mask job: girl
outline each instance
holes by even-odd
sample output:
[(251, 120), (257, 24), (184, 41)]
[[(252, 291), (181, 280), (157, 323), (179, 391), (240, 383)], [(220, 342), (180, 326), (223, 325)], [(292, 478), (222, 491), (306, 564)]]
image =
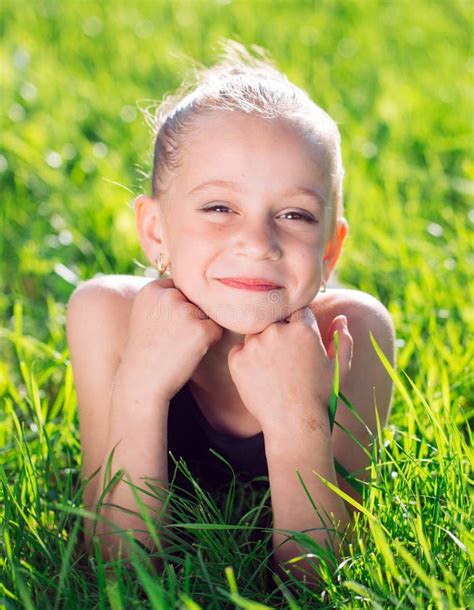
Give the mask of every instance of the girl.
[[(155, 143), (150, 197), (142, 194), (135, 201), (136, 230), (144, 254), (160, 270), (160, 279), (110, 275), (89, 280), (74, 291), (68, 306), (67, 333), (78, 399), (81, 441), (84, 451), (85, 507), (102, 515), (94, 532), (107, 559), (114, 555), (122, 540), (113, 528), (137, 531), (135, 538), (147, 548), (155, 549), (134, 495), (140, 498), (159, 527), (170, 521), (164, 502), (141, 490), (146, 476), (167, 490), (173, 466), (170, 455), (185, 457), (190, 470), (209, 491), (226, 483), (224, 464), (209, 449), (217, 449), (241, 476), (269, 475), (274, 532), (273, 540), (275, 566), (302, 552), (280, 529), (307, 531), (321, 546), (331, 537), (320, 515), (329, 514), (342, 533), (350, 522), (351, 507), (314, 472), (359, 501), (359, 496), (345, 478), (336, 473), (335, 460), (360, 479), (366, 477), (367, 454), (337, 425), (331, 433), (328, 413), (335, 363), (334, 335), (337, 331), (340, 390), (360, 412), (364, 425), (339, 403), (336, 420), (366, 447), (376, 429), (376, 406), (382, 425), (387, 421), (392, 389), (392, 382), (371, 345), (370, 332), (392, 365), (394, 361), (394, 329), (388, 310), (372, 296), (352, 289), (325, 289), (349, 228), (343, 214), (340, 136), (335, 122), (302, 90), (290, 82), (255, 45), (260, 58), (253, 57), (240, 43), (226, 41), (222, 61), (210, 68), (196, 70), (196, 83), (188, 83), (164, 101), (155, 116)], [(119, 468), (126, 474), (103, 495), (104, 486)], [(295, 471), (299, 471), (319, 511), (315, 511)], [(90, 549), (92, 532), (86, 519), (85, 542)]]

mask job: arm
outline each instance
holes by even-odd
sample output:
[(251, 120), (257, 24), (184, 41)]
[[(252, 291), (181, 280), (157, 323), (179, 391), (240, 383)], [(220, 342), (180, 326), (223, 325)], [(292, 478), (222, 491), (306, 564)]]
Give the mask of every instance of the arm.
[[(336, 425), (330, 437), (327, 409), (316, 403), (311, 407), (316, 425), (313, 430), (296, 422), (292, 430), (268, 429), (265, 438), (275, 528), (298, 530), (321, 527), (321, 523), (295, 472), (299, 471), (322, 517), (326, 519), (324, 511), (333, 512), (336, 521), (341, 521), (337, 531), (343, 532), (350, 524), (350, 515), (354, 509), (326, 486), (313, 472), (314, 470), (360, 503), (362, 499), (349, 484), (335, 473), (334, 458), (360, 479), (367, 479), (366, 469), (369, 463), (366, 454)], [(325, 311), (326, 322), (318, 315), (318, 322), (327, 328), (331, 319), (342, 313), (347, 316), (349, 331), (353, 339), (353, 354), (351, 370), (340, 389), (356, 408), (372, 432), (376, 432), (375, 407), (376, 403), (382, 425), (386, 422), (392, 393), (392, 382), (374, 350), (369, 335), (370, 331), (390, 362), (395, 362), (393, 322), (387, 310), (376, 299), (367, 299), (364, 294), (364, 301), (350, 302), (337, 302)], [(343, 402), (338, 401), (336, 419), (367, 447), (370, 441), (370, 436), (364, 427), (349, 411)], [(275, 532), (273, 539), (276, 561), (283, 561), (302, 553), (293, 541), (276, 547), (288, 537)], [(308, 534), (324, 547), (325, 541), (330, 539), (330, 532), (316, 529)], [(314, 569), (309, 568), (309, 562), (301, 561), (296, 564), (314, 574)], [(336, 539), (335, 552), (341, 552)], [(295, 570), (295, 576), (301, 577), (301, 570)]]
[[(333, 515), (338, 532), (343, 533), (350, 521), (350, 516), (343, 500), (326, 486), (312, 471), (317, 472), (332, 483), (338, 485), (334, 464), (334, 459), (327, 410), (320, 405), (315, 404), (313, 425), (296, 422), (291, 429), (280, 430), (274, 429), (265, 434), (265, 443), (270, 482), (274, 529), (288, 529), (305, 532), (324, 548), (327, 541), (331, 547), (333, 538), (336, 542), (334, 551), (339, 552), (337, 540), (325, 527), (333, 528), (326, 514)], [(275, 530), (273, 537), (274, 558), (278, 564), (304, 553), (293, 540), (285, 543), (289, 536)], [(314, 576), (314, 569), (306, 559), (295, 563), (295, 576), (302, 578), (307, 570), (309, 577)], [(298, 470), (320, 514), (316, 513), (295, 471)]]
[[(127, 481), (134, 485), (137, 494), (143, 503), (155, 526), (169, 523), (169, 515), (163, 508), (163, 502), (155, 496), (164, 497), (163, 492), (168, 490), (167, 433), (167, 423), (169, 402), (159, 399), (147, 390), (146, 381), (133, 363), (124, 360), (119, 367), (113, 388), (107, 440), (103, 464), (98, 475), (100, 482), (95, 492), (92, 510), (96, 510), (103, 490), (115, 473), (122, 468), (124, 472), (123, 479), (119, 479), (101, 500), (100, 516), (95, 533), (99, 538), (108, 558), (115, 553), (121, 542), (121, 534), (112, 532), (119, 530), (132, 530), (133, 537), (152, 551), (155, 547), (147, 526), (140, 514), (140, 508), (134, 497), (134, 491)], [(106, 463), (111, 452), (115, 448), (109, 476), (105, 481)], [(91, 546), (91, 530), (86, 535), (87, 546)], [(138, 486), (148, 492), (137, 491)], [(148, 483), (152, 486), (153, 490), (149, 490)], [(128, 549), (123, 555), (128, 556)]]
[[(130, 479), (138, 486), (146, 488), (143, 475), (167, 481), (167, 415), (168, 403), (158, 400), (144, 389), (151, 386), (146, 382), (153, 373), (144, 367), (131, 366), (129, 359), (122, 358), (122, 346), (126, 343), (130, 312), (127, 299), (99, 279), (84, 282), (73, 294), (68, 305), (66, 327), (78, 403), (81, 444), (83, 455), (81, 479), (90, 479), (84, 488), (84, 507), (91, 512), (95, 512), (102, 489), (105, 468), (110, 452), (117, 443), (112, 464), (111, 475), (121, 467), (127, 471)], [(111, 502), (138, 512), (131, 489), (125, 482), (120, 482), (103, 498), (102, 517), (111, 518), (118, 528), (147, 530), (145, 523), (138, 518), (110, 506)], [(99, 521), (97, 532), (104, 556), (109, 559), (110, 553), (105, 543), (119, 544), (118, 537), (104, 534), (112, 527)], [(85, 517), (84, 522), (85, 546), (90, 552), (93, 522)], [(161, 504), (149, 496), (139, 494), (155, 515)], [(143, 533), (135, 537), (142, 542), (148, 537)]]

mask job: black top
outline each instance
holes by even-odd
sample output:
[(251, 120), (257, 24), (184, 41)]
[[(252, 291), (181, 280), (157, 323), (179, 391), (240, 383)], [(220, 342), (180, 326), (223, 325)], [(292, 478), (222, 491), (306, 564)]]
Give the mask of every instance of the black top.
[[(224, 462), (209, 450), (212, 448), (226, 459), (234, 471), (237, 480), (248, 481), (255, 477), (263, 475), (268, 477), (268, 468), (266, 458), (263, 431), (249, 437), (237, 437), (215, 430), (207, 420), (196, 401), (187, 382), (170, 401), (168, 419), (168, 470), (170, 484), (173, 479), (176, 464), (170, 455), (170, 451), (178, 462), (181, 456), (186, 461), (189, 471), (202, 487), (208, 490), (220, 488), (227, 485), (232, 479), (232, 469)], [(193, 488), (178, 468), (175, 483), (189, 490)]]

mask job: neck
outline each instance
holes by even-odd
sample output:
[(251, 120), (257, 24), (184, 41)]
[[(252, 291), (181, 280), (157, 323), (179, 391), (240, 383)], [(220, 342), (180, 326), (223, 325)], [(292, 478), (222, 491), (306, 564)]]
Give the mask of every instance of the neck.
[(244, 342), (245, 335), (240, 334), (224, 328), (221, 338), (218, 342), (211, 346), (195, 370), (190, 381), (204, 390), (214, 391), (217, 388), (226, 388), (235, 387), (229, 372), (228, 363), (228, 354), (231, 348), (236, 344)]

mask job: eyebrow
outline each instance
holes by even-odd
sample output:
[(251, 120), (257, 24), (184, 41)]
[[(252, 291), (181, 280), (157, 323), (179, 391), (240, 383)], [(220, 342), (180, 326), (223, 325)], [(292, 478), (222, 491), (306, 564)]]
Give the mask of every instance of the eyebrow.
[[(295, 186), (281, 192), (280, 195), (290, 197), (292, 196), (303, 195), (311, 197), (318, 205), (325, 206), (325, 200), (318, 190), (312, 187), (302, 186)], [(188, 195), (200, 192), (210, 187), (215, 186), (227, 188), (242, 193), (243, 191), (242, 187), (237, 183), (232, 181), (219, 179), (206, 181), (194, 187), (187, 193)]]

